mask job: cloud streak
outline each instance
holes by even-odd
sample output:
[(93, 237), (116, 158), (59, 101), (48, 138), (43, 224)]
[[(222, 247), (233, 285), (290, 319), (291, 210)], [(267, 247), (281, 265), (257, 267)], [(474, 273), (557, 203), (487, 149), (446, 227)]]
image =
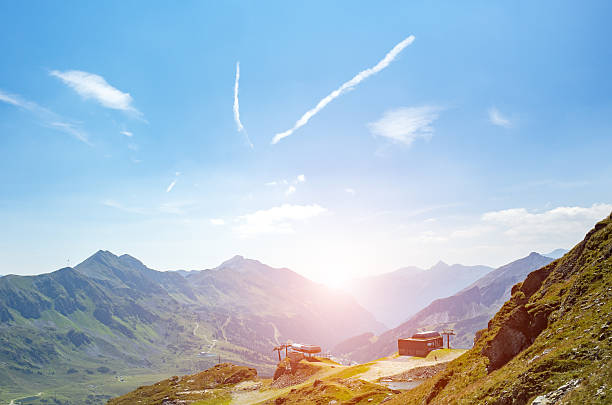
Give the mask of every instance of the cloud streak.
[(173, 189), (176, 184), (177, 180), (173, 180), (169, 185), (166, 190), (166, 193), (169, 193)]
[(132, 104), (133, 100), (130, 94), (123, 92), (112, 86), (101, 76), (87, 72), (75, 70), (71, 70), (63, 72), (56, 70), (52, 70), (49, 75), (59, 78), (62, 82), (75, 91), (84, 99), (93, 99), (106, 108), (114, 109), (132, 113), (139, 117), (143, 115)]
[(7, 93), (0, 89), (0, 102), (3, 102), (25, 110), (35, 115), (42, 121), (44, 126), (55, 129), (68, 134), (83, 142), (91, 146), (87, 133), (81, 129), (75, 124), (70, 122), (54, 112), (33, 102), (24, 99), (18, 95)]
[(434, 130), (431, 124), (438, 118), (438, 113), (440, 109), (436, 107), (423, 106), (421, 107), (407, 107), (390, 110), (384, 113), (380, 120), (367, 124), (372, 134), (384, 137), (396, 142), (400, 142), (410, 146), (415, 139), (420, 138), (429, 139), (433, 134)]
[(492, 124), (503, 127), (508, 128), (512, 125), (509, 119), (502, 115), (502, 114), (497, 108), (493, 107), (488, 110), (489, 120)]
[(298, 205), (285, 204), (268, 209), (256, 211), (252, 213), (241, 216), (236, 219), (239, 224), (232, 229), (243, 237), (250, 237), (262, 234), (291, 234), (295, 232), (294, 225), (297, 222), (303, 222), (329, 211), (317, 204), (307, 205)]
[(284, 132), (276, 134), (272, 140), (272, 144), (276, 144), (282, 139), (291, 135), (296, 130), (303, 126), (314, 116), (324, 108), (332, 101), (344, 93), (352, 89), (365, 79), (379, 72), (387, 67), (390, 63), (394, 61), (401, 51), (408, 46), (414, 41), (415, 37), (411, 35), (399, 43), (390, 51), (374, 66), (360, 72), (350, 80), (344, 83), (338, 88), (322, 99), (315, 107), (308, 111), (296, 122), (292, 128)]
[(236, 66), (236, 70), (234, 90), (234, 102), (233, 107), (234, 119), (236, 123), (238, 132), (244, 132), (246, 140), (251, 149), (255, 148), (254, 147), (240, 119), (239, 98), (239, 90), (240, 68), (240, 62), (237, 62)]
[(126, 206), (114, 200), (109, 199), (104, 201), (101, 204), (107, 207), (116, 209), (124, 212), (138, 214), (143, 214), (143, 215), (147, 213), (144, 209), (137, 207), (132, 207)]
[(34, 103), (28, 102), (20, 98), (19, 96), (7, 93), (1, 90), (0, 91), (0, 101), (10, 104), (17, 107), (23, 108), (29, 110), (33, 110), (36, 106)]

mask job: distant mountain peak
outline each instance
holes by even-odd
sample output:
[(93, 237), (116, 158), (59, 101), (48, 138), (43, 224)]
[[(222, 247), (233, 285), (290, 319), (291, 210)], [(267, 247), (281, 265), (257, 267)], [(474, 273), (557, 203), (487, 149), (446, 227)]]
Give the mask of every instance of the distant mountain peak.
[(241, 263), (245, 261), (246, 259), (241, 255), (236, 255), (232, 257), (232, 258), (225, 261), (220, 264), (217, 268), (232, 267)]
[(260, 266), (266, 266), (256, 260), (248, 259), (241, 255), (236, 255), (230, 259), (225, 261), (215, 268), (215, 270), (219, 270), (228, 269), (244, 271), (255, 266), (259, 267)]
[(431, 269), (435, 269), (446, 268), (450, 266), (442, 260), (439, 260), (435, 265), (431, 267)]
[(95, 259), (102, 259), (111, 258), (115, 259), (119, 257), (107, 250), (98, 250), (97, 252), (92, 255), (88, 258), (85, 260)]
[(561, 248), (559, 248), (547, 253), (544, 253), (541, 255), (555, 259), (557, 259), (565, 255), (569, 250)]
[(128, 254), (124, 254), (120, 256), (119, 255), (119, 260), (123, 263), (128, 264), (132, 266), (141, 266), (145, 267), (145, 265), (138, 259)]

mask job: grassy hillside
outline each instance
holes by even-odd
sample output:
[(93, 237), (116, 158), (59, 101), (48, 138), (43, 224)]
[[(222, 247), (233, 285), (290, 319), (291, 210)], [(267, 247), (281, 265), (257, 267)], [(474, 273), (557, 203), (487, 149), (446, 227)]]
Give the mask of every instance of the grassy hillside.
[[(271, 375), (276, 365), (270, 348), (287, 339), (323, 345), (331, 344), (352, 334), (381, 327), (373, 317), (346, 295), (336, 294), (286, 269), (274, 269), (252, 260), (235, 258), (216, 269), (193, 272), (187, 277), (173, 272), (161, 272), (150, 269), (130, 255), (117, 256), (101, 250), (77, 266), (37, 276), (8, 276), (0, 278), (0, 403), (31, 396), (30, 403), (56, 402), (66, 404), (102, 403), (108, 398), (175, 374), (193, 373), (215, 364), (218, 358), (241, 365), (256, 366), (263, 375)], [(334, 324), (341, 325), (332, 333), (326, 333)], [(210, 355), (198, 355), (210, 351)]]
[(449, 364), (445, 370), (426, 383), (393, 399), (389, 404), (471, 404), (475, 403), (500, 404), (525, 404), (537, 397), (540, 404), (545, 395), (551, 403), (596, 404), (612, 403), (612, 323), (610, 317), (612, 309), (612, 215), (596, 225), (577, 246), (560, 259), (529, 274), (526, 279), (512, 288), (512, 296), (489, 323), (487, 328), (481, 331), (473, 349)]

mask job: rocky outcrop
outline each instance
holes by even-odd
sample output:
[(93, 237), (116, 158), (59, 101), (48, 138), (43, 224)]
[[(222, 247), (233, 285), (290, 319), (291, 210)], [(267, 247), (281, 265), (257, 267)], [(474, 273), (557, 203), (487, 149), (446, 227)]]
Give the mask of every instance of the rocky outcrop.
[[(549, 288), (553, 285), (568, 279), (586, 264), (584, 252), (588, 245), (598, 243), (593, 238), (596, 232), (604, 227), (600, 223), (586, 235), (585, 239), (567, 254), (560, 263), (556, 261), (529, 274), (524, 281), (513, 286), (511, 299), (504, 305), (497, 316), (488, 323), (488, 330), (494, 332), (494, 336), (484, 347), (481, 352), (489, 361), (487, 368), (489, 373), (501, 367), (532, 344), (541, 332), (548, 327), (551, 314), (555, 311), (555, 317), (560, 317), (579, 300), (582, 295), (590, 286), (586, 283), (574, 283), (562, 303), (561, 299), (549, 300), (544, 303), (528, 303), (533, 295), (537, 293), (537, 297), (544, 296)], [(611, 256), (611, 245), (605, 247), (600, 255), (594, 260), (602, 262)]]
[(561, 386), (556, 390), (543, 395), (538, 396), (532, 401), (531, 405), (551, 405), (556, 404), (567, 394), (575, 388), (580, 384), (580, 379), (574, 379), (565, 384)]
[(502, 366), (527, 347), (532, 344), (537, 337), (548, 325), (548, 316), (556, 308), (552, 307), (544, 308), (538, 311), (529, 312), (523, 304), (512, 310), (504, 324), (499, 329), (497, 333), (489, 343), (483, 348), (482, 353), (489, 359), (488, 372), (494, 371)]
[(319, 368), (309, 363), (309, 361), (302, 356), (302, 359), (288, 357), (279, 362), (273, 378), (272, 388), (282, 388), (302, 383), (310, 377), (318, 372)]

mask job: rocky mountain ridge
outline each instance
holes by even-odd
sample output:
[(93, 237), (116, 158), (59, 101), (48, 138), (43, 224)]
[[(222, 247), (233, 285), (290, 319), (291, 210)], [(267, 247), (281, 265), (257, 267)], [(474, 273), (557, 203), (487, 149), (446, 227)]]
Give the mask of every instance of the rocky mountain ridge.
[(404, 322), (435, 299), (451, 295), (466, 287), (494, 269), (490, 267), (478, 265), (474, 266), (466, 266), (459, 264), (448, 265), (441, 260), (429, 269), (422, 269), (413, 266), (402, 268), (392, 272), (378, 275), (365, 277), (348, 282), (345, 289), (353, 295), (361, 305), (373, 314), (388, 327), (392, 328)]

